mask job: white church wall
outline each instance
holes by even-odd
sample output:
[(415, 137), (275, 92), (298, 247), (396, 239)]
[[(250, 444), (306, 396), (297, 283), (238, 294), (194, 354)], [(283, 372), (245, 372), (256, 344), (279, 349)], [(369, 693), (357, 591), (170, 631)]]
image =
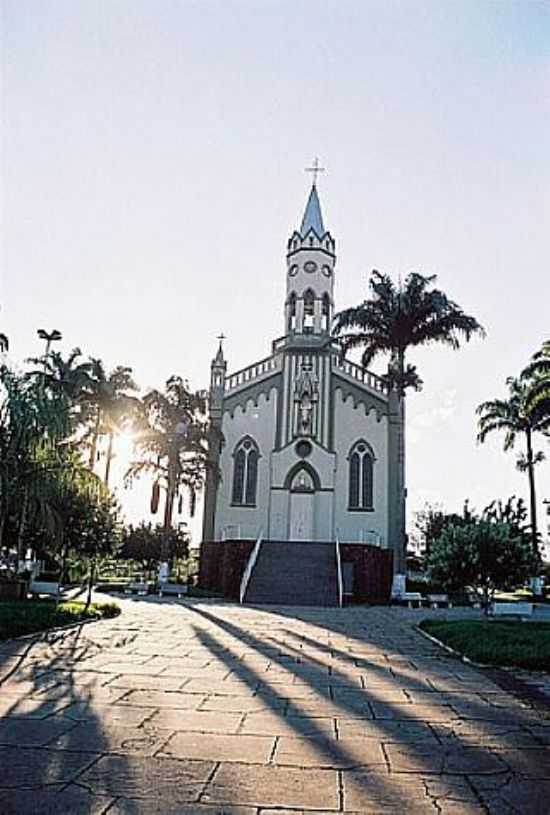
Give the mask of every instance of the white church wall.
[[(335, 391), (334, 407), (335, 411), (334, 434), (335, 448), (338, 452), (335, 495), (335, 525), (342, 541), (358, 541), (365, 540), (365, 531), (369, 530), (381, 536), (382, 546), (387, 546), (388, 480), (388, 458), (387, 443), (388, 421), (385, 415), (378, 422), (376, 411), (372, 410), (366, 415), (364, 404), (359, 404), (355, 409), (353, 397), (343, 401), (341, 389)], [(375, 455), (374, 470), (373, 511), (348, 511), (349, 487), (349, 465), (348, 456), (352, 446), (358, 439), (363, 439), (371, 445)], [(373, 539), (375, 535), (367, 534), (366, 541)]]
[[(257, 406), (249, 399), (244, 410), (240, 407), (235, 407), (233, 418), (228, 411), (224, 413), (222, 421), (222, 431), (224, 438), (224, 447), (220, 458), (221, 480), (218, 488), (215, 524), (216, 528), (215, 535), (216, 540), (223, 539), (225, 527), (239, 528), (242, 537), (255, 537), (260, 529), (267, 531), (268, 523), (270, 480), (270, 454), (275, 442), (277, 395), (277, 388), (271, 388), (269, 399), (263, 393), (259, 396)], [(256, 507), (231, 507), (233, 475), (233, 452), (239, 441), (247, 435), (254, 439), (259, 448), (260, 454), (258, 466), (257, 498)]]

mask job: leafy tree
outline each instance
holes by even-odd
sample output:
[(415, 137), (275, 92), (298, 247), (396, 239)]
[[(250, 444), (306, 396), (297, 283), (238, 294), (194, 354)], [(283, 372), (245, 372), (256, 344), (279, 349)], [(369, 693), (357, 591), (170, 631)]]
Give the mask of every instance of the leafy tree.
[(164, 488), (166, 495), (163, 530), (165, 545), (163, 563), (168, 559), (168, 538), (172, 523), (174, 503), (180, 489), (187, 489), (195, 493), (202, 488), (209, 463), (208, 456), (209, 427), (206, 409), (206, 395), (204, 391), (193, 392), (181, 377), (173, 376), (167, 382), (164, 392), (152, 389), (142, 398), (142, 408), (136, 441), (136, 445), (140, 458), (131, 464), (127, 473), (128, 482), (147, 473), (152, 475)]
[(389, 276), (374, 270), (369, 281), (370, 297), (359, 305), (342, 311), (336, 315), (333, 334), (338, 340), (343, 354), (358, 349), (362, 349), (361, 362), (366, 369), (379, 354), (389, 356), (388, 370), (385, 378), (388, 388), (397, 400), (400, 417), (399, 456), (399, 483), (400, 507), (398, 525), (399, 534), (398, 568), (402, 570), (405, 548), (405, 396), (407, 389), (421, 389), (422, 381), (415, 367), (406, 361), (410, 348), (437, 343), (458, 349), (462, 341), (468, 341), (475, 335), (484, 336), (484, 330), (474, 317), (467, 314), (442, 291), (434, 288), (435, 276), (428, 277), (415, 273), (410, 274), (396, 285)]
[(426, 556), (429, 555), (432, 545), (441, 535), (444, 529), (452, 525), (460, 527), (470, 523), (475, 514), (470, 510), (468, 500), (464, 505), (462, 516), (456, 513), (447, 513), (435, 506), (427, 504), (424, 509), (415, 513), (415, 527), (420, 539), (421, 545)]
[(6, 334), (0, 332), (0, 352), (5, 352), (9, 350), (9, 340)]
[[(162, 525), (153, 526), (142, 522), (139, 526), (130, 526), (124, 530), (122, 538), (122, 546), (118, 554), (121, 559), (127, 559), (136, 561), (141, 564), (146, 572), (151, 573), (162, 562), (164, 539), (164, 529)], [(170, 529), (166, 544), (167, 555), (170, 561), (187, 558), (189, 549), (189, 534), (184, 528)]]
[(519, 435), (523, 438), (525, 443), (525, 455), (520, 457), (517, 462), (518, 469), (528, 473), (530, 504), (531, 536), (533, 552), (538, 555), (538, 537), (535, 474), (535, 465), (545, 458), (542, 453), (533, 451), (533, 438), (536, 433), (546, 432), (550, 427), (550, 415), (542, 415), (538, 409), (533, 408), (531, 389), (536, 379), (527, 374), (516, 378), (507, 378), (508, 398), (486, 401), (477, 407), (478, 421), (478, 442), (483, 443), (490, 434), (499, 431), (504, 431), (504, 451), (514, 448)]
[(431, 577), (449, 590), (475, 589), (481, 594), (486, 614), (496, 590), (511, 590), (525, 582), (534, 569), (533, 554), (530, 544), (522, 535), (517, 533), (512, 524), (486, 518), (473, 520), (462, 526), (452, 524), (443, 529), (439, 538), (433, 542), (427, 562)]

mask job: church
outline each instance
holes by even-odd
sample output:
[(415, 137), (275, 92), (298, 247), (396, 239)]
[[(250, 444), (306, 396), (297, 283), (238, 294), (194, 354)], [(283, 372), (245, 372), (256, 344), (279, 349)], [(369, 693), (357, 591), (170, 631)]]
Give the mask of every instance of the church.
[(245, 602), (317, 605), (341, 605), (343, 600), (361, 602), (388, 602), (393, 572), (403, 570), (399, 550), (399, 408), (394, 394), (389, 394), (383, 379), (342, 357), (330, 331), (335, 308), (336, 243), (323, 218), (317, 185), (314, 180), (299, 228), (291, 234), (286, 246), (286, 291), (283, 335), (272, 342), (270, 354), (243, 369), (229, 374), (221, 340), (211, 367), (209, 403), (211, 425), (219, 433), (210, 450), (211, 466), (206, 483), (200, 570), (200, 585)]

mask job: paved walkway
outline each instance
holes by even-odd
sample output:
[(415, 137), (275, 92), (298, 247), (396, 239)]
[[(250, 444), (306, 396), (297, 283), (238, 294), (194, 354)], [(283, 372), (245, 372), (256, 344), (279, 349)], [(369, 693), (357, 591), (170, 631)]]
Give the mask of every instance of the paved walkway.
[(461, 815), (548, 815), (550, 797), (550, 720), (500, 689), (486, 675), (446, 655), (411, 627), (424, 612), (376, 608), (337, 609), (245, 608), (225, 603), (123, 600), (121, 617), (51, 636), (49, 641), (7, 643), (0, 647), (0, 808), (2, 815), (84, 814), (247, 815), (314, 813), (389, 813)]

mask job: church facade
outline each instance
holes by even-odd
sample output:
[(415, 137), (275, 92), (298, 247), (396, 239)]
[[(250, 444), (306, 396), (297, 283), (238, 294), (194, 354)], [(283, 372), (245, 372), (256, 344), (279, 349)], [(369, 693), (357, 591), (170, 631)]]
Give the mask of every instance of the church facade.
[[(212, 545), (221, 544), (231, 553), (230, 543), (258, 540), (304, 543), (341, 543), (344, 562), (359, 547), (375, 551), (396, 569), (398, 558), (392, 557), (399, 538), (398, 443), (400, 417), (397, 402), (378, 376), (343, 358), (329, 333), (335, 309), (334, 292), (336, 264), (336, 241), (324, 225), (317, 188), (313, 184), (300, 227), (288, 239), (286, 257), (286, 291), (283, 336), (273, 341), (270, 355), (237, 372), (229, 373), (221, 344), (211, 366), (210, 409), (211, 424), (219, 430), (222, 443), (214, 445), (210, 456), (220, 476), (209, 475), (205, 493), (203, 528), (203, 554), (216, 552)], [(361, 558), (353, 554), (356, 567)], [(225, 563), (232, 556), (224, 553)]]

